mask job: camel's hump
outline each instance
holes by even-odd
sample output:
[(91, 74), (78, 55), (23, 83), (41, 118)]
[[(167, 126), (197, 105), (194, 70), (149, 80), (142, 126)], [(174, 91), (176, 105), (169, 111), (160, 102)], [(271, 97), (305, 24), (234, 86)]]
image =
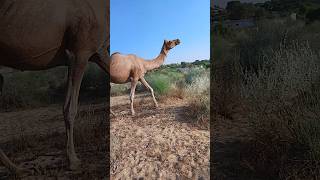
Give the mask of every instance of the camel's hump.
[(117, 54), (122, 54), (119, 52), (115, 52), (111, 54), (111, 56)]

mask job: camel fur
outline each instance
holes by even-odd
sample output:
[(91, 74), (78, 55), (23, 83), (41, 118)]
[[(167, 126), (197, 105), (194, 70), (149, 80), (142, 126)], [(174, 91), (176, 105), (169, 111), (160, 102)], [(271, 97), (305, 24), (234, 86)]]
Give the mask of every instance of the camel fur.
[[(73, 132), (75, 119), (77, 111), (79, 91), (83, 75), (86, 67), (89, 61), (97, 63), (105, 72), (109, 71), (106, 65), (110, 57), (107, 50), (109, 43), (109, 0), (21, 0), (17, 1), (7, 0), (2, 0), (0, 4), (0, 66), (5, 66), (21, 70), (40, 70), (49, 69), (58, 66), (68, 66), (68, 77), (67, 94), (63, 108), (63, 112), (66, 130), (67, 139), (66, 152), (70, 170), (78, 169), (80, 166), (80, 161), (75, 151)], [(16, 173), (24, 172), (24, 169), (15, 165), (5, 154), (0, 147), (0, 161), (10, 170)], [(74, 55), (74, 59), (68, 56), (68, 51)]]

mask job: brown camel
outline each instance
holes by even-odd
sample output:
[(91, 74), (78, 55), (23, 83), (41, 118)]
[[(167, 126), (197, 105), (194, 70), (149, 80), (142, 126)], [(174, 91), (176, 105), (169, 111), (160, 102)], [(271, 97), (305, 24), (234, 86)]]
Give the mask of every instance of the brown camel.
[(4, 79), (1, 73), (0, 76), (0, 96), (2, 96), (3, 89)]
[[(42, 70), (52, 68), (58, 66), (68, 66), (68, 82), (66, 98), (63, 108), (63, 113), (65, 122), (67, 139), (66, 151), (70, 170), (79, 168), (80, 161), (75, 153), (73, 132), (75, 118), (77, 112), (78, 98), (80, 86), (85, 69), (89, 61), (97, 63), (104, 71), (108, 72), (107, 65), (110, 57), (107, 49), (109, 45), (109, 0), (21, 0), (17, 1), (5, 0), (0, 2), (0, 65), (22, 70)], [(7, 168), (15, 173), (25, 172), (25, 170), (16, 166), (13, 162), (12, 163), (0, 148), (0, 160)], [(67, 55), (71, 53), (75, 55), (72, 59)]]
[(122, 84), (124, 83), (131, 82), (130, 102), (132, 115), (136, 115), (133, 107), (133, 102), (137, 83), (140, 81), (151, 93), (155, 106), (158, 107), (158, 104), (155, 98), (153, 89), (147, 82), (144, 77), (145, 73), (148, 71), (155, 69), (159, 67), (163, 64), (166, 57), (170, 49), (174, 48), (175, 46), (180, 44), (180, 39), (176, 39), (170, 41), (164, 40), (164, 42), (159, 55), (155, 59), (151, 60), (146, 60), (135, 55), (134, 54), (124, 55), (117, 52), (112, 54), (110, 60), (110, 74), (111, 82), (118, 84)]

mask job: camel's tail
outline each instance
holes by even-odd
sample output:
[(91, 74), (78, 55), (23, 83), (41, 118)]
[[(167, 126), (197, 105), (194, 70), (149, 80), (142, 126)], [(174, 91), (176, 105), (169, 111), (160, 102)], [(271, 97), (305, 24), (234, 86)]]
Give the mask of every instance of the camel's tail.
[(97, 64), (101, 69), (107, 73), (111, 72), (109, 71), (110, 67), (110, 57), (108, 53), (106, 53), (108, 54), (103, 56), (105, 57), (102, 57), (98, 54), (93, 55), (90, 59), (90, 61), (91, 61)]

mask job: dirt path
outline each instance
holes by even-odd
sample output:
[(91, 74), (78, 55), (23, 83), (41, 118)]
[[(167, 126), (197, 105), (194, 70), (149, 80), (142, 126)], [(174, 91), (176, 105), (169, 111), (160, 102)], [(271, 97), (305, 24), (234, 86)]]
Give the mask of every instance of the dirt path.
[(185, 101), (180, 99), (171, 99), (159, 103), (159, 109), (155, 108), (150, 97), (143, 95), (138, 95), (135, 101), (135, 106), (136, 116), (132, 117), (130, 113), (128, 96), (124, 96), (111, 98), (112, 109), (118, 116), (111, 119), (111, 179), (128, 179), (144, 177), (146, 179), (164, 179), (168, 178), (173, 179), (209, 179), (209, 130), (202, 130), (190, 123), (190, 118), (185, 115), (188, 108)]

